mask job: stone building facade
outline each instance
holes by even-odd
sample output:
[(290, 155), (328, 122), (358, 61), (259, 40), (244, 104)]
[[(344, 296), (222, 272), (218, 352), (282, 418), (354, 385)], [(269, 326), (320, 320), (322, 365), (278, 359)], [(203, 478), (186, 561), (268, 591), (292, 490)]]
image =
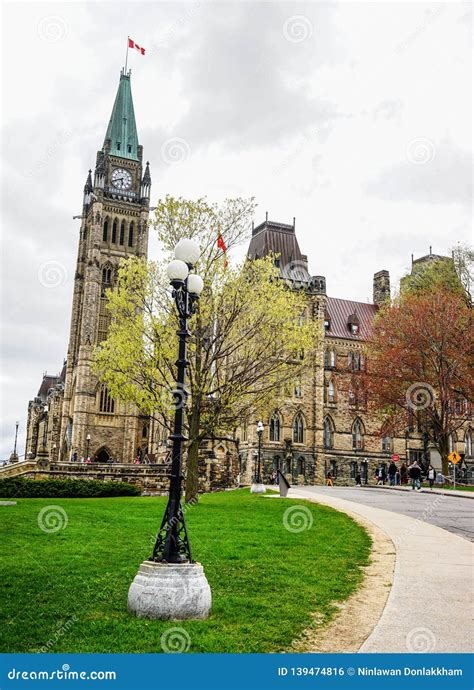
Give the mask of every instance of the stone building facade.
[[(412, 461), (431, 462), (440, 469), (440, 459), (434, 448), (430, 448), (421, 430), (413, 428), (401, 437), (383, 437), (380, 433), (380, 420), (368, 413), (366, 402), (350, 389), (354, 374), (365, 367), (364, 346), (370, 336), (373, 321), (379, 307), (390, 298), (390, 276), (387, 270), (378, 271), (373, 278), (373, 300), (371, 304), (327, 296), (325, 277), (309, 275), (307, 257), (301, 253), (295, 231), (295, 225), (272, 222), (267, 219), (254, 229), (247, 256), (255, 258), (271, 252), (278, 256), (276, 262), (283, 277), (293, 289), (304, 290), (307, 296), (307, 317), (315, 319), (321, 324), (322, 341), (304, 375), (295, 383), (287, 398), (264, 421), (261, 450), (262, 480), (269, 481), (276, 470), (280, 469), (292, 484), (322, 483), (330, 471), (338, 484), (353, 484), (358, 473), (363, 483), (371, 482), (379, 466), (388, 467), (394, 454), (400, 456), (399, 465)], [(246, 421), (238, 431), (241, 477), (249, 483), (255, 475), (258, 443), (256, 427), (258, 419)], [(468, 463), (472, 463), (472, 427), (468, 424), (462, 433), (453, 438), (452, 445)], [(424, 256), (412, 265), (416, 265), (424, 261)]]
[(35, 456), (41, 448), (51, 457), (63, 461), (89, 456), (99, 461), (133, 462), (135, 455), (147, 452), (149, 420), (139, 415), (134, 407), (113, 399), (105, 386), (99, 382), (92, 369), (93, 349), (106, 338), (109, 321), (106, 292), (115, 283), (120, 260), (133, 256), (146, 258), (148, 251), (148, 222), (151, 181), (149, 163), (143, 164), (143, 151), (138, 139), (129, 75), (122, 71), (115, 101), (102, 148), (97, 154), (94, 173), (90, 170), (85, 183), (74, 285), (69, 344), (65, 366), (59, 378), (45, 376), (37, 397), (29, 403), (28, 414), (26, 456)]

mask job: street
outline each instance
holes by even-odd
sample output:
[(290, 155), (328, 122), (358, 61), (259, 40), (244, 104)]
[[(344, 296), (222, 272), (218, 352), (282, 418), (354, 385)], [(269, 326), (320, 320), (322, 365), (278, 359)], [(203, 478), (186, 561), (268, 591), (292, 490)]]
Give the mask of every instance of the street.
[(305, 492), (332, 496), (365, 505), (401, 514), (424, 521), (445, 529), (469, 540), (474, 541), (474, 522), (473, 518), (474, 506), (472, 499), (447, 496), (436, 493), (431, 494), (411, 491), (402, 491), (378, 488), (326, 487), (317, 486), (313, 487), (305, 486), (300, 489)]

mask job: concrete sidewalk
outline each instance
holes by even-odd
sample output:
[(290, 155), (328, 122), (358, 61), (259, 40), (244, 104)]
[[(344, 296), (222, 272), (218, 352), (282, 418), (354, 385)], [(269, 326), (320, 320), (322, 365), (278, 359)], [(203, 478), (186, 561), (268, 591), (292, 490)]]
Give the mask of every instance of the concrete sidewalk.
[[(395, 545), (397, 555), (392, 588), (380, 620), (359, 651), (363, 652), (396, 653), (425, 652), (472, 652), (474, 648), (472, 632), (473, 602), (472, 589), (474, 569), (474, 545), (465, 539), (433, 525), (404, 515), (330, 496), (312, 493), (302, 487), (289, 490), (288, 498), (305, 498), (366, 519), (385, 532)], [(443, 500), (441, 496), (433, 496), (433, 510), (436, 510), (436, 501)]]

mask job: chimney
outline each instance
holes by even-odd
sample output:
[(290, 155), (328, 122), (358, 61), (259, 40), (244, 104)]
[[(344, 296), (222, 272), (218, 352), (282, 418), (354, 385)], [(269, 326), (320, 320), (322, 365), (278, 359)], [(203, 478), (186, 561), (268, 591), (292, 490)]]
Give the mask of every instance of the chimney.
[(373, 285), (373, 303), (377, 306), (381, 306), (390, 300), (390, 278), (388, 270), (382, 270), (374, 274)]

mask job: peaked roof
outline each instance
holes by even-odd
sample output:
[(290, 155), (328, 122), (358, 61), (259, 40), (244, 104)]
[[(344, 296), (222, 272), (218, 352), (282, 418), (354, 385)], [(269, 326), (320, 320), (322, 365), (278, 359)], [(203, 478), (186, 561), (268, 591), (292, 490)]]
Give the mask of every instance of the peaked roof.
[(279, 256), (279, 266), (283, 277), (288, 279), (305, 283), (310, 281), (308, 270), (307, 257), (301, 253), (295, 231), (295, 226), (267, 220), (252, 230), (252, 236), (248, 251), (248, 257), (252, 259), (262, 257), (271, 252)]
[[(326, 336), (359, 341), (367, 340), (371, 334), (373, 321), (377, 312), (377, 305), (366, 303), (331, 297), (327, 297), (327, 301), (326, 314), (329, 319), (329, 328), (326, 332)], [(357, 334), (350, 333), (349, 322), (355, 314), (359, 322), (359, 330)]]
[(110, 148), (109, 152), (111, 155), (134, 160), (138, 160), (138, 140), (131, 89), (130, 78), (130, 71), (127, 75), (122, 71), (120, 76), (120, 80), (116, 97), (105, 138), (110, 140)]

